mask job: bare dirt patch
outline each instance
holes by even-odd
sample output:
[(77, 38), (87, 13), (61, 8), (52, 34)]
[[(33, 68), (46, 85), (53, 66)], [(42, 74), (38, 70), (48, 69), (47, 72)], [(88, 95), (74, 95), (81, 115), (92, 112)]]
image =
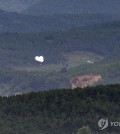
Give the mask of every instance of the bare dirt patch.
[(81, 75), (74, 77), (70, 79), (70, 83), (73, 90), (74, 89), (78, 87), (84, 88), (85, 87), (93, 85), (97, 82), (101, 80), (102, 80), (102, 76), (98, 74), (99, 75), (95, 74), (96, 75), (90, 74), (86, 74), (88, 75)]

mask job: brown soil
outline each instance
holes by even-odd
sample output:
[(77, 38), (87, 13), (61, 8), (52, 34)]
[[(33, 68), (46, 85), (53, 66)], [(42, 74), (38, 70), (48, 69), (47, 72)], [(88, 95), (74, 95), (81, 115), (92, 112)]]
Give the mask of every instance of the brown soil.
[(100, 75), (86, 74), (88, 75), (81, 75), (74, 77), (70, 79), (70, 83), (72, 87), (72, 89), (74, 89), (78, 87), (84, 88), (85, 87), (93, 85), (97, 82), (101, 80), (102, 80), (102, 76)]

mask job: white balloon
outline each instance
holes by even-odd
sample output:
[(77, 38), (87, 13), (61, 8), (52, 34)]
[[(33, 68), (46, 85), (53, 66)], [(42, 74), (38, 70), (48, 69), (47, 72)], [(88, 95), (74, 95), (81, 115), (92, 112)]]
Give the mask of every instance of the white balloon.
[(44, 62), (44, 57), (42, 56), (37, 56), (36, 55), (35, 60), (42, 63)]

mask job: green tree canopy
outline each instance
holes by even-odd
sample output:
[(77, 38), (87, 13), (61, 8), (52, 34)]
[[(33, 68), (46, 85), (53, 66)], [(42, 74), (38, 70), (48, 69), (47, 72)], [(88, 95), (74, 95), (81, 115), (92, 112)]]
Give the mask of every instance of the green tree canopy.
[(88, 126), (84, 126), (81, 128), (79, 128), (77, 134), (92, 134), (92, 133), (89, 127)]

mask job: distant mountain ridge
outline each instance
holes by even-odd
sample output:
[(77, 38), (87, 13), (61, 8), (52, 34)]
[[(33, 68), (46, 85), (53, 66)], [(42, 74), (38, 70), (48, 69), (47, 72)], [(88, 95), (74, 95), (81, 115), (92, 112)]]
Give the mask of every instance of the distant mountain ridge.
[(119, 14), (120, 12), (120, 7), (119, 9), (120, 1), (118, 0), (0, 0), (0, 7), (2, 10), (16, 12), (20, 12), (28, 14), (36, 15), (40, 15), (49, 14), (49, 15), (54, 14), (67, 14), (65, 13), (74, 14), (93, 13), (104, 13), (115, 14)]
[(33, 4), (34, 4), (39, 0), (0, 0), (0, 8), (6, 11), (16, 12), (20, 12), (20, 11), (25, 9), (32, 5)]
[(119, 9), (120, 1), (118, 0), (68, 0), (70, 1), (66, 0), (42, 0), (38, 2), (34, 5), (31, 5), (31, 7), (29, 7), (22, 12), (24, 13), (36, 15), (47, 14), (63, 14), (67, 13), (71, 14), (75, 14), (92, 13), (104, 13), (115, 14), (119, 14), (120, 12), (120, 7)]

